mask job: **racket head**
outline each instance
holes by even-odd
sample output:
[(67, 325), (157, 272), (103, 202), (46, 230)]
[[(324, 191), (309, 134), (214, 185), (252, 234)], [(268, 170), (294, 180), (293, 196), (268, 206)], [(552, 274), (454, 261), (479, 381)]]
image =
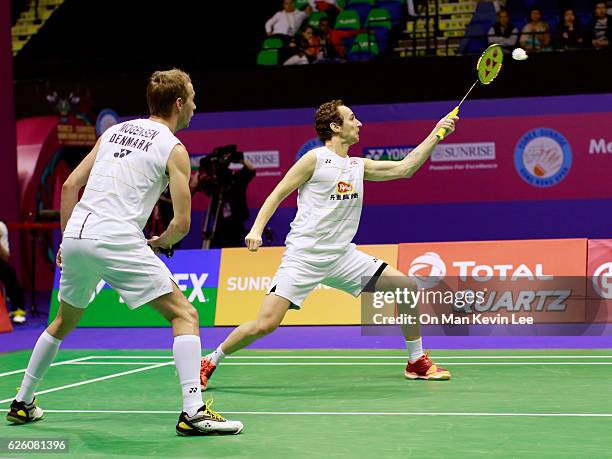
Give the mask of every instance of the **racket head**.
[(501, 70), (503, 63), (504, 55), (502, 47), (498, 44), (494, 44), (485, 49), (477, 63), (477, 68), (478, 78), (481, 83), (485, 85), (490, 84), (498, 75)]

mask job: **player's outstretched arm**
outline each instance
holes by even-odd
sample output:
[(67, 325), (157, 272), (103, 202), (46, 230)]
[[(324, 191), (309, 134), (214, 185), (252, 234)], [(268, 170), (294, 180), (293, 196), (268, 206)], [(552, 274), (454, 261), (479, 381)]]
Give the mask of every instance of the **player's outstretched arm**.
[(186, 236), (189, 231), (191, 218), (191, 194), (189, 185), (191, 172), (191, 167), (188, 152), (182, 144), (177, 144), (173, 149), (167, 163), (167, 169), (169, 177), (169, 186), (174, 215), (167, 228), (158, 238), (153, 238), (147, 242), (153, 247), (169, 248)]
[(100, 143), (99, 139), (94, 147), (69, 176), (64, 183), (62, 187), (60, 208), (61, 228), (62, 234), (74, 208), (78, 202), (79, 198), (79, 191), (86, 185), (92, 168), (95, 162)]
[(262, 233), (266, 225), (280, 204), (286, 197), (311, 178), (314, 172), (316, 164), (316, 153), (311, 151), (298, 160), (285, 175), (265, 201), (258, 214), (251, 230), (245, 238), (246, 244), (249, 250), (255, 251), (262, 245)]
[(432, 132), (413, 150), (402, 161), (375, 161), (364, 157), (364, 179), (374, 181), (383, 181), (404, 178), (410, 178), (426, 161), (429, 158), (439, 141), (436, 134), (441, 127), (447, 130), (447, 136), (451, 134), (455, 128), (455, 123), (459, 118), (455, 116), (448, 118), (444, 118), (438, 122)]

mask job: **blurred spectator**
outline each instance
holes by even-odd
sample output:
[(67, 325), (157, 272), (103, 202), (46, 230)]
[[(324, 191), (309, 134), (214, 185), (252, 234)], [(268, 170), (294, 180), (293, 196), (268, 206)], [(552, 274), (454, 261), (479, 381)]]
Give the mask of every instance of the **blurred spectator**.
[(311, 63), (317, 59), (321, 50), (319, 37), (314, 35), (314, 28), (308, 24), (303, 30), (301, 34), (300, 41), (300, 47), (304, 50), (305, 54), (309, 61)]
[(283, 66), (296, 65), (307, 65), (310, 63), (303, 49), (299, 49), (295, 54), (286, 60), (283, 64)]
[(283, 10), (278, 12), (267, 21), (265, 25), (265, 29), (268, 36), (275, 35), (283, 36), (286, 38), (294, 36), (300, 28), (303, 22), (308, 16), (302, 11), (296, 10), (294, 0), (283, 0)]
[(534, 7), (530, 10), (529, 17), (530, 22), (529, 22), (522, 28), (520, 42), (521, 46), (528, 51), (541, 50), (548, 48), (550, 43), (549, 25), (542, 20), (542, 14), (540, 8)]
[(303, 27), (299, 37), (292, 39), (289, 45), (289, 49), (294, 49), (295, 53), (282, 64), (284, 65), (300, 65), (312, 63), (319, 57), (320, 51), (320, 39), (314, 35), (314, 27), (307, 25)]
[(23, 323), (26, 321), (25, 302), (24, 294), (21, 286), (17, 278), (15, 270), (10, 263), (10, 250), (8, 236), (8, 229), (4, 223), (0, 220), (0, 283), (3, 284), (6, 295), (10, 301), (10, 309), (9, 314), (14, 323)]
[(590, 42), (594, 48), (599, 49), (608, 48), (610, 41), (612, 38), (612, 18), (607, 15), (607, 11), (606, 2), (602, 1), (598, 1), (595, 5), (594, 10), (594, 16), (589, 26), (589, 34)]
[(511, 23), (509, 13), (503, 9), (497, 13), (498, 21), (488, 30), (488, 40), (490, 44), (499, 44), (507, 51), (511, 51), (516, 46), (519, 33), (518, 28)]
[(309, 0), (309, 4), (314, 11), (318, 11), (325, 12), (332, 23), (336, 24), (335, 23), (336, 18), (340, 11), (336, 0)]
[(317, 34), (319, 38), (321, 49), (320, 53), (315, 63), (337, 63), (342, 61), (334, 45), (334, 42), (332, 38), (332, 33), (333, 31), (330, 27), (330, 23), (328, 19), (324, 18), (320, 20)]
[(560, 22), (557, 27), (556, 39), (559, 46), (568, 49), (580, 47), (583, 45), (584, 41), (582, 28), (580, 22), (576, 17), (575, 11), (571, 8), (564, 8), (562, 13)]

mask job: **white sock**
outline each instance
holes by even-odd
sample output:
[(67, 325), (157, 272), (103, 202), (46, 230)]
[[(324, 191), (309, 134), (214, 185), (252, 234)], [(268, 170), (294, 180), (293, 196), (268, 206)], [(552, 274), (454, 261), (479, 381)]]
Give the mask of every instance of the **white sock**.
[(218, 365), (221, 360), (222, 359), (226, 356), (222, 350), (221, 345), (222, 344), (220, 344), (215, 351), (214, 351), (206, 356), (207, 359), (212, 361), (215, 365)]
[(182, 387), (183, 403), (183, 409), (189, 416), (193, 416), (204, 403), (202, 399), (200, 383), (201, 342), (199, 336), (195, 335), (181, 335), (174, 338), (173, 349), (173, 353), (175, 364), (179, 377), (180, 383)]
[(40, 336), (37, 341), (31, 356), (23, 379), (18, 393), (16, 397), (16, 401), (23, 401), (28, 404), (32, 403), (34, 397), (34, 393), (37, 387), (44, 377), (49, 367), (57, 355), (60, 345), (62, 341), (52, 336), (45, 330)]
[(406, 346), (409, 353), (409, 360), (411, 363), (417, 360), (424, 355), (422, 344), (422, 337), (412, 341), (406, 339)]

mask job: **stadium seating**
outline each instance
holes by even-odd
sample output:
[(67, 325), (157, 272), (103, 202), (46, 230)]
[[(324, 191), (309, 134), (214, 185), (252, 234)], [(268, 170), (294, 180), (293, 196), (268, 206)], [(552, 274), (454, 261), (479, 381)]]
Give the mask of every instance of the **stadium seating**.
[(350, 3), (344, 11), (353, 11), (357, 12), (361, 24), (364, 24), (370, 11), (373, 7), (367, 3), (354, 3), (356, 4)]
[(354, 10), (345, 10), (339, 13), (336, 19), (335, 28), (337, 30), (359, 30), (361, 27), (361, 22), (358, 13)]
[(283, 47), (283, 42), (280, 38), (274, 37), (270, 37), (265, 39), (262, 45), (262, 50), (266, 50), (270, 49), (275, 50), (279, 49)]
[(11, 30), (13, 56), (17, 55), (20, 50), (25, 46), (32, 36), (36, 34), (49, 18), (62, 4), (65, 0), (41, 0), (29, 2), (28, 9), (22, 12), (16, 23)]
[(308, 18), (308, 24), (313, 27), (316, 28), (318, 27), (320, 20), (324, 18), (328, 18), (328, 16), (326, 12), (313, 12)]
[(381, 28), (390, 29), (392, 26), (392, 19), (390, 14), (387, 9), (379, 8), (373, 8), (369, 13), (366, 20), (365, 24), (366, 28)]
[(392, 19), (394, 25), (398, 25), (404, 15), (403, 12), (407, 8), (398, 0), (382, 0), (377, 2), (376, 7), (386, 9), (389, 13)]
[(274, 66), (279, 64), (279, 51), (275, 49), (262, 49), (259, 53), (257, 59), (257, 64), (264, 66)]
[(348, 61), (356, 61), (369, 60), (378, 55), (379, 53), (379, 48), (374, 34), (360, 33), (355, 38), (348, 54)]

